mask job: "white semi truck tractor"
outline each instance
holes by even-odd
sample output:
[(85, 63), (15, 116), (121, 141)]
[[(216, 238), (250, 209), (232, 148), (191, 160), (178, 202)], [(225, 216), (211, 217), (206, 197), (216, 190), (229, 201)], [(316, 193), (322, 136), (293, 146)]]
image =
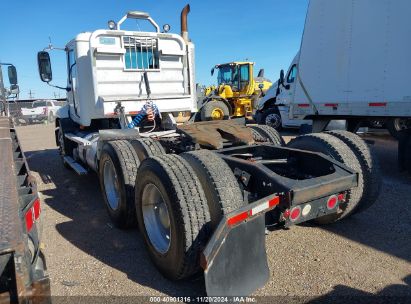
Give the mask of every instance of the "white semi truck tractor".
[(285, 73), (281, 72), (280, 79), (267, 96), (260, 100), (256, 114), (262, 123), (278, 122), (282, 117), (285, 125), (298, 125), (309, 119), (313, 122), (313, 132), (322, 132), (331, 120), (343, 119), (347, 121), (347, 129), (354, 132), (360, 127), (386, 127), (395, 138), (406, 135), (411, 126), (411, 93), (410, 78), (411, 62), (410, 57), (411, 43), (408, 38), (411, 21), (407, 13), (411, 10), (411, 2), (406, 0), (356, 0), (350, 1), (328, 0), (310, 0), (300, 49)]
[[(129, 12), (118, 22), (109, 21), (109, 29), (80, 34), (65, 46), (67, 62), (67, 106), (59, 111), (56, 121), (56, 141), (64, 164), (79, 174), (97, 171), (105, 205), (112, 222), (120, 229), (138, 225), (151, 259), (161, 273), (168, 278), (175, 280), (188, 278), (202, 270), (208, 295), (230, 296), (247, 295), (264, 285), (269, 277), (269, 273), (265, 248), (265, 225), (276, 229), (307, 221), (325, 224), (335, 222), (371, 206), (377, 198), (379, 178), (378, 167), (366, 162), (373, 159), (366, 145), (359, 137), (342, 134), (320, 134), (298, 137), (286, 147), (278, 132), (267, 126), (248, 127), (240, 120), (176, 123), (196, 111), (194, 46), (188, 37), (187, 16), (190, 8), (186, 5), (181, 14), (181, 35), (167, 33), (168, 25), (161, 33), (158, 24), (145, 12)], [(39, 73), (42, 80), (49, 83), (53, 80), (49, 52), (38, 52)], [(153, 32), (123, 30), (122, 25), (127, 18), (149, 21), (153, 26)]]

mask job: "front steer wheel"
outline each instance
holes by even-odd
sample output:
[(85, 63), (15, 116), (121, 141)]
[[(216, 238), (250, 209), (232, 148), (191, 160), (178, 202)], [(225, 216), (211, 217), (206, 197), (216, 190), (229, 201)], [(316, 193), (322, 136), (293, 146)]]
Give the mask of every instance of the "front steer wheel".
[(124, 140), (118, 140), (105, 143), (102, 149), (99, 165), (99, 178), (106, 208), (112, 221), (117, 228), (126, 228), (135, 226), (136, 222), (136, 218), (134, 200), (134, 188), (139, 162), (137, 155), (129, 142)]
[(149, 252), (150, 257), (160, 272), (166, 277), (172, 280), (180, 280), (196, 274), (200, 269), (200, 252), (205, 246), (209, 236), (210, 230), (209, 226), (210, 216), (205, 195), (198, 178), (188, 162), (179, 156), (170, 154), (144, 159), (139, 169), (135, 187), (136, 191), (135, 202), (139, 227)]

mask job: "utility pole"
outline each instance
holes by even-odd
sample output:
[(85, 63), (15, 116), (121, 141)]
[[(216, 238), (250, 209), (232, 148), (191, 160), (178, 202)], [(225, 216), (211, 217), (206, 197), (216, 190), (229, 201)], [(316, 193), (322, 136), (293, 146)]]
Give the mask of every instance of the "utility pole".
[(34, 99), (34, 93), (30, 88), (29, 93), (29, 99)]
[(5, 114), (6, 112), (6, 97), (4, 85), (2, 71), (1, 63), (0, 65), (0, 116), (2, 116), (4, 111)]

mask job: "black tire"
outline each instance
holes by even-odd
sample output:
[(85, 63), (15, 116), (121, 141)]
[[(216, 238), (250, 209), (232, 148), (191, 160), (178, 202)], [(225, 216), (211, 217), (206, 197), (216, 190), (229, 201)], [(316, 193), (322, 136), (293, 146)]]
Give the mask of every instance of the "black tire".
[(71, 170), (71, 168), (64, 159), (65, 156), (73, 156), (73, 149), (75, 148), (75, 144), (67, 138), (65, 136), (64, 130), (63, 130), (61, 126), (59, 126), (57, 132), (57, 139), (59, 151), (60, 156), (64, 167)]
[(269, 126), (265, 125), (258, 125), (254, 126), (249, 126), (249, 128), (251, 128), (253, 132), (253, 137), (256, 142), (269, 143), (271, 143), (278, 146), (285, 146), (285, 142), (284, 140), (277, 130)]
[[(316, 134), (311, 134), (300, 136), (292, 140), (287, 146), (293, 148), (315, 152), (320, 152), (344, 164), (356, 172), (361, 172), (361, 166), (356, 156), (349, 146), (339, 139), (329, 134), (323, 133), (314, 133)], [(364, 189), (364, 185), (363, 174), (359, 174), (358, 186), (349, 190), (346, 197), (346, 202), (339, 207), (337, 213), (332, 214), (321, 217), (313, 221), (319, 224), (330, 224), (347, 217), (352, 214), (353, 210), (356, 208), (362, 197)]]
[(399, 141), (398, 150), (398, 159), (401, 172), (402, 171), (408, 171), (411, 175), (411, 135), (408, 135), (410, 136), (404, 138)]
[(380, 167), (377, 157), (373, 150), (357, 135), (347, 131), (337, 130), (327, 132), (343, 141), (347, 145), (349, 146), (356, 156), (361, 166), (360, 174), (363, 174), (364, 186), (362, 198), (356, 207), (353, 211), (353, 214), (361, 212), (369, 208), (374, 204), (378, 197), (382, 182)]
[(224, 215), (229, 213), (246, 205), (243, 199), (242, 192), (236, 179), (229, 166), (217, 155), (213, 152), (206, 150), (204, 150), (180, 154), (189, 163), (196, 173), (204, 190), (211, 218), (211, 227), (213, 230), (217, 227)]
[[(125, 140), (118, 140), (114, 141), (106, 142), (103, 146), (99, 163), (99, 176), (100, 184), (106, 208), (113, 223), (116, 227), (124, 229), (135, 226), (136, 222), (135, 203), (134, 204), (135, 194), (135, 183), (137, 172), (140, 162), (131, 144)], [(115, 174), (117, 178), (117, 190), (119, 195), (118, 204), (116, 207), (110, 206), (109, 198), (107, 197), (107, 193), (105, 185), (104, 175), (105, 166), (110, 166), (111, 164), (114, 168)]]
[(220, 109), (222, 111), (222, 115), (223, 115), (221, 120), (225, 120), (229, 119), (230, 115), (230, 113), (229, 109), (225, 103), (223, 101), (219, 100), (211, 100), (206, 103), (201, 110), (201, 120), (204, 121), (209, 121), (214, 120), (213, 117), (213, 113), (216, 109)]
[(135, 151), (140, 162), (149, 157), (158, 156), (165, 154), (166, 154), (165, 150), (159, 142), (149, 138), (142, 138), (135, 140), (131, 141), (131, 143)]
[[(169, 154), (146, 159), (142, 162), (138, 172), (139, 177), (136, 181), (136, 193), (135, 200), (139, 227), (149, 252), (150, 257), (160, 272), (166, 277), (173, 280), (180, 280), (196, 274), (200, 269), (200, 253), (206, 244), (210, 234), (209, 222), (210, 216), (204, 192), (199, 180), (194, 171), (182, 157)], [(170, 228), (170, 244), (166, 251), (160, 252), (151, 241), (146, 228), (143, 215), (143, 196), (145, 189), (153, 185), (159, 190), (169, 212)], [(144, 203), (147, 204), (147, 199)]]
[(405, 130), (399, 129), (399, 123), (400, 119), (398, 118), (394, 118), (389, 120), (386, 123), (386, 127), (389, 132), (391, 136), (398, 140), (402, 140), (406, 138), (411, 132), (411, 130), (409, 129), (403, 129)]
[(276, 108), (269, 108), (261, 111), (257, 112), (256, 117), (256, 122), (260, 125), (266, 125), (271, 127), (279, 131), (282, 129), (282, 120), (281, 115), (278, 109)]

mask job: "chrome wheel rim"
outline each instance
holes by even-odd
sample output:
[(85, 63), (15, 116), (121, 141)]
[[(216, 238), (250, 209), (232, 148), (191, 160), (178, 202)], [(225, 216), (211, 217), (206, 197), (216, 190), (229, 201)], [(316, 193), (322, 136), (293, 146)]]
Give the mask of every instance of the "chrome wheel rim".
[(109, 206), (112, 210), (114, 210), (118, 209), (120, 198), (118, 177), (114, 168), (114, 166), (111, 160), (106, 160), (103, 166), (104, 187), (106, 196)]
[(159, 253), (164, 254), (169, 250), (171, 241), (171, 231), (170, 218), (168, 208), (163, 196), (159, 190), (155, 185), (150, 183), (144, 187), (142, 195), (142, 210), (145, 228), (150, 241), (153, 246)]
[(280, 126), (281, 122), (281, 117), (277, 114), (274, 113), (267, 115), (265, 120), (265, 124), (276, 129), (277, 128)]

